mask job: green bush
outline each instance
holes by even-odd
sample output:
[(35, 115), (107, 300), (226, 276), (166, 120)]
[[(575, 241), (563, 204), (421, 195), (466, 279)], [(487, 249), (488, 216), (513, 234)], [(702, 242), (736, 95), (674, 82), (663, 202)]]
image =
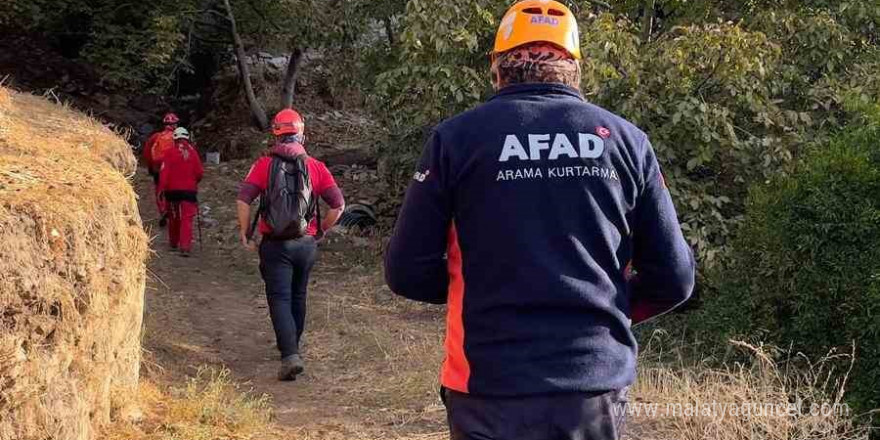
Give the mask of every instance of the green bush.
[(69, 56), (85, 61), (99, 72), (103, 84), (117, 89), (163, 91), (173, 82), (175, 66), (180, 63), (185, 48), (186, 28), (183, 20), (193, 14), (197, 0), (160, 0), (139, 3), (116, 0), (9, 0), (9, 7), (0, 8), (0, 27), (14, 31), (44, 34), (47, 40), (61, 46), (68, 46)]
[(870, 122), (866, 127), (846, 132), (810, 151), (798, 171), (789, 177), (782, 177), (753, 188), (747, 201), (744, 224), (733, 243), (730, 262), (712, 274), (714, 288), (704, 298), (703, 308), (691, 319), (693, 329), (704, 339), (714, 340), (721, 347), (726, 339), (741, 338), (792, 347), (812, 358), (819, 358), (834, 349), (848, 353), (856, 344), (856, 360), (849, 387), (854, 403), (861, 408), (880, 407), (880, 251), (880, 128)]
[[(791, 170), (803, 145), (847, 122), (850, 115), (840, 110), (841, 96), (855, 91), (868, 96), (880, 89), (876, 73), (880, 53), (876, 31), (880, 6), (854, 0), (838, 2), (770, 2), (766, 0), (673, 0), (655, 3), (665, 12), (646, 39), (641, 0), (611, 2), (566, 1), (578, 17), (584, 59), (582, 89), (590, 101), (628, 118), (649, 134), (673, 194), (686, 235), (698, 255), (701, 268), (708, 268), (721, 261), (730, 237), (740, 224), (748, 186)], [(440, 120), (475, 105), (491, 94), (487, 50), (491, 47), (498, 20), (510, 2), (495, 0), (464, 0), (451, 3), (439, 0), (409, 0), (399, 22), (400, 36), (397, 65), (375, 76), (375, 85), (371, 91), (375, 113), (393, 135), (379, 146), (383, 175), (395, 187), (404, 186), (422, 147), (420, 135)], [(604, 2), (612, 8), (597, 7)]]

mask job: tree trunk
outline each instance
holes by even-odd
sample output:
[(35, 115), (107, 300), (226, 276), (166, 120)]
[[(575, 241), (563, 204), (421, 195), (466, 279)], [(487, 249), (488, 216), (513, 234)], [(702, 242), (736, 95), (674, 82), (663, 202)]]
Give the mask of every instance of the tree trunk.
[(265, 111), (257, 99), (254, 90), (250, 75), (250, 70), (247, 61), (244, 45), (238, 32), (232, 8), (230, 4), (230, 0), (224, 0), (225, 5), (230, 23), (230, 31), (234, 44), (238, 68), (245, 91), (246, 96), (254, 122), (255, 122), (260, 130), (267, 130), (269, 127), (268, 119)]
[(642, 26), (642, 43), (648, 43), (650, 40), (653, 32), (653, 28), (655, 15), (655, 10), (656, 0), (645, 0), (644, 5), (644, 12)]
[(282, 97), (282, 108), (292, 108), (295, 91), (296, 79), (300, 71), (300, 69), (304, 59), (304, 52), (299, 48), (295, 48), (291, 53), (285, 76)]

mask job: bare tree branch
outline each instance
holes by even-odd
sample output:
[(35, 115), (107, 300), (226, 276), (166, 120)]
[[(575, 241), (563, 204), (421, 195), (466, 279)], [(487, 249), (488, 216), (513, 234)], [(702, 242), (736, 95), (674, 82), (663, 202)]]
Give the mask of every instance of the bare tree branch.
[(301, 66), (304, 60), (303, 51), (299, 48), (295, 48), (291, 54), (285, 76), (282, 97), (282, 108), (292, 108), (295, 91), (295, 87), (296, 79), (300, 71)]
[(248, 65), (247, 58), (243, 43), (237, 29), (233, 11), (229, 0), (223, 0), (226, 7), (231, 28), (230, 32), (234, 43), (238, 67), (252, 116), (255, 122), (260, 130), (267, 130), (269, 127), (268, 119), (265, 111), (257, 99), (250, 76), (250, 70)]
[(653, 32), (655, 13), (656, 0), (645, 0), (644, 7), (644, 12), (642, 26), (642, 43), (644, 44), (649, 43)]
[(173, 69), (171, 75), (176, 78), (176, 91), (175, 95), (179, 96), (180, 92), (180, 76), (179, 72), (182, 65), (188, 64), (191, 56), (192, 44), (194, 33), (195, 23), (193, 19), (190, 23), (187, 34), (186, 50), (185, 54), (178, 62)]

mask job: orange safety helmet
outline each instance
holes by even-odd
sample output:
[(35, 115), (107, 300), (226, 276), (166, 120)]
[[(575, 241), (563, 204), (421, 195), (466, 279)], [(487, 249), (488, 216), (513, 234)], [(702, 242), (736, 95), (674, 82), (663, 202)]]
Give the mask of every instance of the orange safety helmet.
[(301, 135), (304, 131), (304, 123), (301, 115), (294, 110), (290, 109), (284, 109), (276, 115), (273, 121), (273, 131), (274, 135), (279, 136), (287, 134), (297, 134)]
[(502, 19), (495, 41), (493, 56), (528, 43), (539, 42), (546, 42), (554, 44), (564, 49), (575, 59), (581, 59), (579, 35), (576, 19), (570, 9), (561, 3), (553, 0), (525, 0), (517, 3), (510, 8)]

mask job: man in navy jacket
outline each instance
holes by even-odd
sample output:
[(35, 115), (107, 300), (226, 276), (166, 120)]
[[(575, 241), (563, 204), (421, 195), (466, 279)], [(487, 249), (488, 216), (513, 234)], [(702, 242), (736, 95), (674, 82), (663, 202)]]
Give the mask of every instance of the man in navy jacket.
[(446, 351), (441, 377), (453, 439), (617, 439), (621, 434), (626, 389), (636, 377), (637, 344), (630, 326), (669, 311), (688, 299), (694, 286), (695, 266), (657, 160), (645, 133), (618, 116), (586, 102), (578, 91), (580, 76), (577, 28), (572, 12), (556, 1), (528, 0), (514, 5), (501, 22), (491, 63), (496, 95), (480, 106), (441, 123), (431, 134), (407, 195), (386, 254), (386, 281), (395, 293), (417, 301), (448, 305)]

